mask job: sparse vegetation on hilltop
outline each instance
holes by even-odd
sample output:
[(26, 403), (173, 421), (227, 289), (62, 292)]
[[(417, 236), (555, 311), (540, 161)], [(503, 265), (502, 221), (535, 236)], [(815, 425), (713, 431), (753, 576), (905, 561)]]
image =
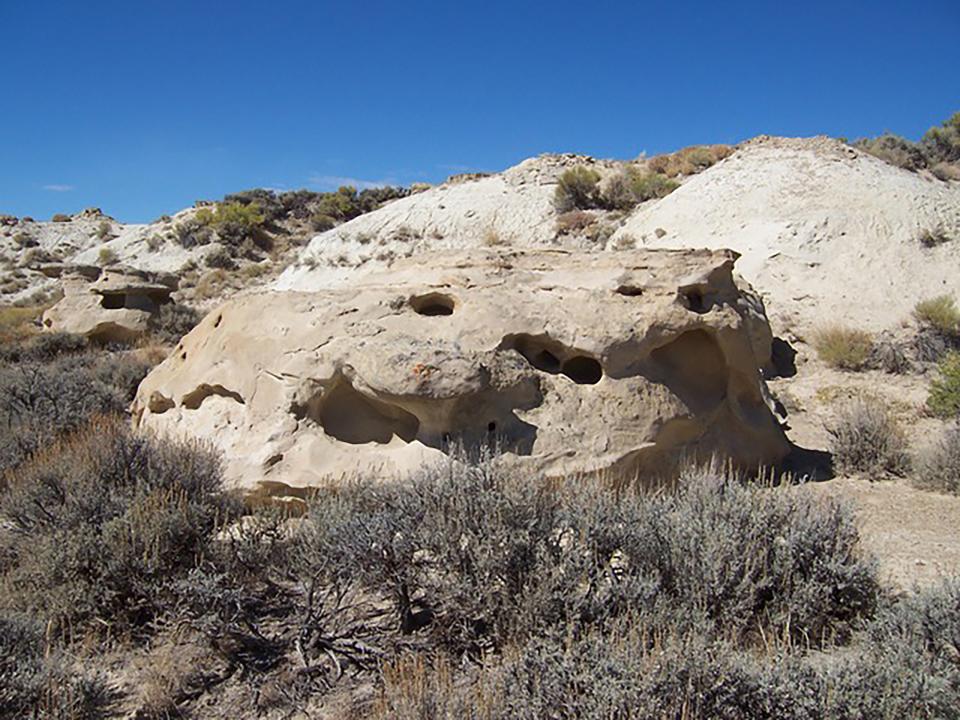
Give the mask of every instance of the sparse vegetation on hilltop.
[(939, 126), (931, 127), (917, 143), (891, 133), (886, 133), (874, 138), (862, 138), (852, 142), (853, 146), (877, 157), (892, 165), (913, 171), (930, 168), (935, 176), (942, 180), (956, 180), (960, 174), (960, 112), (956, 112)]
[(711, 145), (690, 146), (673, 153), (659, 155), (646, 159), (646, 168), (651, 172), (663, 175), (669, 178), (692, 175), (701, 172), (734, 153), (734, 148), (729, 145), (717, 144)]

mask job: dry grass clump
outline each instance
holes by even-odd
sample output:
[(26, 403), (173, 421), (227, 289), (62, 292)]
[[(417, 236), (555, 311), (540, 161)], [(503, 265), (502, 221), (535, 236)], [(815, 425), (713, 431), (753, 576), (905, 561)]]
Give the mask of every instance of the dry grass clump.
[(580, 210), (573, 210), (565, 213), (558, 216), (556, 222), (556, 230), (558, 235), (570, 235), (580, 233), (584, 231), (592, 225), (597, 222), (596, 216), (592, 213)]
[(934, 176), (943, 181), (960, 181), (960, 165), (944, 162), (940, 162), (931, 167), (931, 172)]
[(838, 325), (832, 325), (819, 329), (813, 336), (813, 344), (821, 360), (831, 367), (843, 370), (860, 370), (866, 366), (872, 349), (872, 336), (867, 332)]
[(841, 407), (834, 422), (826, 428), (831, 437), (834, 462), (838, 469), (845, 473), (887, 473), (902, 474), (908, 466), (907, 443), (903, 431), (887, 406), (877, 399), (866, 397), (859, 397)]
[(933, 446), (926, 452), (921, 455), (914, 476), (914, 484), (924, 489), (933, 490), (955, 494), (960, 494), (960, 425), (954, 423), (946, 428)]
[(918, 322), (931, 328), (942, 334), (951, 336), (960, 334), (960, 313), (953, 298), (948, 295), (943, 295), (918, 302), (914, 309), (914, 315)]
[(0, 343), (6, 344), (19, 342), (39, 332), (39, 319), (49, 305), (44, 305), (24, 307), (9, 306), (0, 306)]
[(98, 252), (98, 263), (102, 266), (112, 265), (118, 263), (119, 258), (115, 251), (111, 248), (103, 247)]
[(654, 173), (658, 173), (670, 178), (691, 175), (701, 172), (732, 154), (735, 150), (732, 146), (720, 144), (712, 145), (692, 146), (682, 149), (674, 153), (655, 156), (646, 161), (647, 169)]

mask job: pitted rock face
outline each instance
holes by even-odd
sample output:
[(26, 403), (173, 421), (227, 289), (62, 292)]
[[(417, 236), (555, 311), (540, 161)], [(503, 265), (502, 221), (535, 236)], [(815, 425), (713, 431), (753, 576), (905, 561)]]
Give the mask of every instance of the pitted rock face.
[(396, 263), (390, 271), (358, 278), (353, 287), (319, 292), (265, 292), (235, 298), (207, 316), (143, 382), (134, 405), (135, 421), (143, 428), (209, 440), (224, 451), (229, 477), (239, 487), (286, 492), (361, 472), (391, 475), (458, 447), (470, 451), (490, 448), (550, 475), (601, 472), (652, 477), (671, 472), (679, 457), (725, 456), (744, 466), (777, 463), (790, 446), (771, 411), (760, 370), (770, 359), (770, 334), (759, 299), (738, 288), (732, 274), (736, 254), (728, 251), (636, 251), (596, 254), (543, 250), (500, 252), (490, 250), (443, 254)]

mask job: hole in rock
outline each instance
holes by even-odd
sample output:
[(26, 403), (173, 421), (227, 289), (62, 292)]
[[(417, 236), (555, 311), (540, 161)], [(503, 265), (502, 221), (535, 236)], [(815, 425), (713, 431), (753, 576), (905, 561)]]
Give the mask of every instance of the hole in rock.
[(695, 413), (715, 408), (726, 396), (728, 380), (728, 368), (723, 354), (713, 335), (699, 329), (686, 332), (665, 345), (652, 351), (650, 356), (655, 364), (655, 371), (651, 379), (665, 385)]
[(416, 416), (398, 407), (364, 395), (346, 381), (338, 381), (321, 398), (317, 412), (312, 418), (322, 426), (326, 434), (340, 441), (352, 444), (363, 444), (373, 442), (384, 444), (389, 443), (395, 434), (406, 442), (413, 442), (419, 429), (419, 421)]
[(450, 296), (440, 293), (430, 293), (422, 295), (410, 297), (409, 303), (416, 313), (427, 316), (447, 316), (452, 315), (455, 307), (455, 300)]
[(685, 308), (691, 311), (699, 314), (703, 314), (709, 311), (710, 306), (706, 301), (703, 291), (698, 287), (683, 287), (678, 290), (678, 299)]
[(797, 373), (796, 361), (797, 351), (786, 341), (779, 337), (775, 337), (772, 342), (771, 349), (771, 359), (774, 370), (774, 377), (780, 377), (785, 378), (794, 377)]
[(603, 372), (601, 364), (594, 358), (584, 355), (576, 354), (575, 350), (568, 348), (547, 336), (536, 336), (521, 334), (506, 337), (501, 344), (501, 348), (517, 350), (535, 369), (552, 374), (561, 373), (578, 384), (595, 384), (601, 379)]
[(108, 294), (102, 296), (100, 305), (106, 309), (121, 309), (125, 307), (125, 296), (122, 294)]
[(220, 325), (222, 321), (222, 315), (218, 315), (214, 323), (214, 328), (218, 328)]
[(616, 293), (624, 296), (635, 297), (643, 295), (644, 290), (640, 287), (632, 285), (621, 285), (616, 289)]
[(578, 384), (595, 384), (599, 382), (602, 377), (602, 368), (599, 362), (593, 358), (585, 356), (575, 356), (565, 361), (562, 366), (562, 373)]
[(492, 421), (488, 423), (487, 428), (488, 433), (492, 433), (496, 432), (497, 427), (496, 422)]
[(215, 385), (202, 384), (193, 391), (183, 396), (181, 403), (182, 407), (189, 409), (198, 409), (207, 398), (211, 396), (216, 395), (229, 398), (241, 404), (245, 404), (241, 395), (234, 391), (230, 390), (219, 384)]

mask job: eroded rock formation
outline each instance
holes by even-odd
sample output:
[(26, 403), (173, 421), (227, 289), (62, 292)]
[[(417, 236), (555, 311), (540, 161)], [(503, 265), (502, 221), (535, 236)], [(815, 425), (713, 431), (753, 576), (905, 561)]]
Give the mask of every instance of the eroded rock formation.
[(736, 254), (729, 251), (634, 251), (598, 254), (543, 250), (497, 252), (489, 250), (443, 254), (396, 263), (389, 273), (358, 277), (352, 288), (312, 292), (265, 292), (235, 298), (208, 315), (142, 383), (134, 405), (134, 419), (142, 428), (208, 439), (224, 451), (231, 480), (241, 487), (287, 493), (358, 472), (391, 474), (462, 445), (468, 452), (490, 447), (552, 475), (594, 472), (650, 476), (669, 472), (679, 457), (721, 455), (747, 466), (778, 462), (788, 452), (788, 442), (772, 413), (759, 368), (770, 361), (770, 335), (759, 299), (737, 287), (732, 272)]
[(43, 325), (46, 330), (79, 334), (102, 341), (126, 341), (136, 338), (147, 331), (150, 318), (158, 312), (160, 305), (171, 302), (171, 293), (178, 287), (175, 278), (122, 267), (100, 269), (92, 266), (61, 266), (51, 265), (40, 269), (46, 274), (60, 276), (64, 297), (43, 314)]

